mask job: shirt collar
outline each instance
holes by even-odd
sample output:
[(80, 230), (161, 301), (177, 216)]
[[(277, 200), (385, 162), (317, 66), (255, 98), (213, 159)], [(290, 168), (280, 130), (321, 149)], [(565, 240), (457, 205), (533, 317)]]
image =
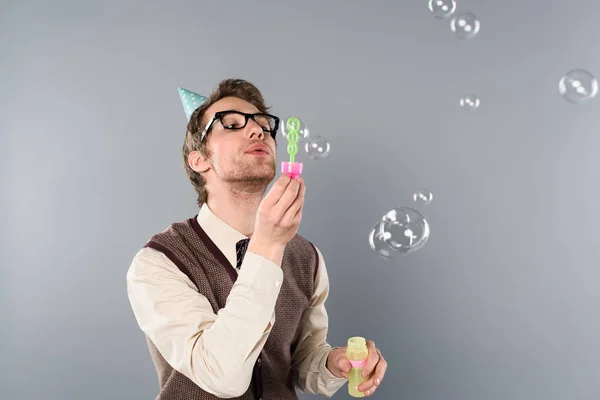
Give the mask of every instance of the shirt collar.
[(233, 266), (237, 264), (236, 245), (239, 240), (247, 239), (248, 237), (236, 230), (216, 216), (210, 209), (206, 203), (204, 203), (199, 210), (197, 217), (197, 222)]

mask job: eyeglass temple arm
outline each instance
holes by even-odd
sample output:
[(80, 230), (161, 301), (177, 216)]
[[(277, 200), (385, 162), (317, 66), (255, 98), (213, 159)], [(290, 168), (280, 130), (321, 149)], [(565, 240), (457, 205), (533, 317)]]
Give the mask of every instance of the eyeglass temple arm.
[(214, 122), (215, 118), (214, 115), (213, 117), (209, 123), (207, 124), (202, 133), (201, 137), (200, 142), (203, 142), (206, 136), (208, 131)]

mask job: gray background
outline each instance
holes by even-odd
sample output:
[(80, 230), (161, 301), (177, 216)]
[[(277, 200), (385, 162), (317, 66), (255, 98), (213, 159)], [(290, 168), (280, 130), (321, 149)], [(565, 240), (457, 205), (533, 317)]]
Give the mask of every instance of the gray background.
[[(180, 153), (186, 121), (177, 86), (207, 95), (222, 78), (243, 77), (257, 84), (278, 115), (300, 115), (312, 131), (330, 140), (330, 158), (316, 162), (301, 154), (308, 188), (301, 233), (318, 245), (325, 255), (331, 281), (329, 342), (342, 346), (349, 336), (362, 335), (375, 341), (389, 361), (389, 372), (374, 398), (422, 400), (597, 400), (600, 390), (600, 289), (597, 190), (599, 99), (576, 107), (558, 95), (558, 80), (568, 70), (581, 67), (600, 75), (598, 2), (581, 0), (533, 2), (459, 0), (457, 12), (472, 11), (482, 20), (478, 37), (462, 42), (450, 33), (449, 22), (434, 19), (425, 1), (281, 1), (239, 2), (81, 1), (4, 1), (0, 7), (0, 141), (1, 178), (0, 385), (2, 399), (152, 399), (159, 385), (141, 332), (136, 325), (126, 296), (125, 273), (134, 254), (153, 233), (196, 212), (194, 193), (181, 166)], [(434, 192), (434, 201), (423, 209), (433, 229), (430, 241), (421, 251), (391, 262), (382, 261), (368, 248), (367, 233), (377, 218), (394, 205), (411, 205), (411, 192), (424, 186)], [(457, 101), (465, 93), (478, 93), (482, 104), (476, 112), (461, 111)], [(349, 398), (346, 386), (334, 398)], [(284, 160), (285, 146), (279, 145), (278, 156)]]

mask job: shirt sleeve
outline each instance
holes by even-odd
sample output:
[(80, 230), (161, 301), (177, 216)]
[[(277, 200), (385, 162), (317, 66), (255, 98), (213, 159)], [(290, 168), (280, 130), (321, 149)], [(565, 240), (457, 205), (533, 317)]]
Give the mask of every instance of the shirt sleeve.
[(292, 357), (292, 372), (296, 386), (304, 393), (318, 394), (328, 397), (332, 396), (347, 382), (347, 378), (337, 378), (326, 367), (327, 356), (333, 347), (326, 342), (328, 327), (328, 317), (325, 304), (329, 291), (329, 281), (324, 259), (319, 249), (317, 248), (319, 263), (314, 285), (314, 292), (309, 306), (303, 314), (296, 339), (296, 347)]
[(200, 293), (190, 279), (163, 253), (150, 248), (144, 248), (136, 254), (127, 273), (127, 290), (130, 303), (139, 326), (154, 344), (165, 359), (174, 369), (187, 377), (204, 390), (218, 397), (229, 398), (241, 396), (250, 385), (254, 365), (270, 333), (275, 320), (275, 306), (283, 278), (283, 272), (279, 266), (267, 259), (251, 252), (246, 253), (239, 275), (226, 301), (226, 306), (215, 314), (207, 298)]

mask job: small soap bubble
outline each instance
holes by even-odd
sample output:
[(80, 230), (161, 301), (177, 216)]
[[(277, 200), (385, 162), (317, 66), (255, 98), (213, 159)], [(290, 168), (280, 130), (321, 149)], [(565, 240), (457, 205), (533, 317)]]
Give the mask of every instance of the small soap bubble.
[(422, 189), (417, 191), (413, 194), (413, 199), (417, 204), (421, 205), (425, 205), (429, 204), (432, 200), (433, 196), (432, 192), (426, 189)]
[(389, 211), (383, 216), (380, 231), (381, 236), (390, 248), (404, 255), (418, 250), (424, 246), (428, 240), (430, 235), (430, 228), (428, 222), (422, 214), (413, 208), (407, 207), (398, 207)]
[(475, 110), (479, 107), (480, 103), (480, 100), (478, 96), (473, 94), (463, 96), (460, 100), (460, 107), (467, 111)]
[(450, 24), (451, 31), (454, 33), (457, 38), (462, 39), (468, 39), (472, 38), (478, 34), (480, 27), (480, 22), (477, 18), (475, 14), (468, 12), (464, 12), (453, 17)]
[(298, 135), (297, 140), (301, 141), (307, 138), (310, 134), (309, 130), (305, 124), (302, 120), (296, 117), (288, 117), (282, 120), (281, 120), (280, 124), (282, 136), (286, 139), (288, 138), (288, 134), (290, 131), (297, 130)]
[(320, 136), (314, 136), (309, 138), (305, 145), (305, 150), (309, 156), (313, 159), (322, 159), (326, 158), (329, 154), (330, 150), (330, 145), (327, 140)]
[(456, 0), (429, 0), (429, 10), (431, 11), (435, 18), (442, 19), (447, 18), (453, 14), (456, 8)]
[(595, 97), (598, 91), (598, 82), (594, 75), (585, 70), (580, 69), (576, 69), (570, 71), (561, 78), (559, 82), (559, 92), (563, 98), (569, 102), (576, 104), (582, 103)]
[(379, 256), (385, 260), (389, 260), (393, 258), (393, 252), (391, 248), (387, 245), (386, 240), (384, 236), (381, 232), (381, 227), (382, 221), (378, 221), (372, 228), (369, 233), (368, 239), (371, 249), (376, 252)]

